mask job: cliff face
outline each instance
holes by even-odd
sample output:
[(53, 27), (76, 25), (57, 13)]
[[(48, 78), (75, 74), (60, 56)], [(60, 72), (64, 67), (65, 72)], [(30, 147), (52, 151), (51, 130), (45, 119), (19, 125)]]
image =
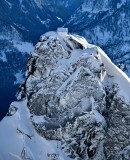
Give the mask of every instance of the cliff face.
[[(25, 82), (20, 86), (18, 96), (18, 101), (11, 104), (10, 109), (7, 115), (0, 124), (0, 141), (2, 142), (0, 145), (0, 159), (18, 159), (55, 160), (68, 160), (72, 159), (83, 160), (120, 160), (126, 160), (130, 158), (129, 150), (130, 152), (129, 132), (130, 128), (129, 124), (130, 110), (130, 100), (129, 96), (130, 92), (130, 80), (120, 69), (115, 66), (107, 56), (99, 47), (90, 44), (83, 38), (76, 35), (61, 34), (54, 32), (48, 32), (40, 37), (40, 39), (36, 46), (34, 51), (28, 60), (26, 76)], [(6, 141), (4, 137), (7, 133), (8, 140)], [(8, 146), (8, 148), (2, 147), (3, 144)]]

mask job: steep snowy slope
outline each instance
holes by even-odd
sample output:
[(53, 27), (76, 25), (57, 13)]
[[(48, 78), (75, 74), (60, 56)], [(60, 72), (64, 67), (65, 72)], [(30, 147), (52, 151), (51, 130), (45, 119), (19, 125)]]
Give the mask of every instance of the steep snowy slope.
[(90, 44), (83, 38), (76, 35), (60, 35), (55, 32), (48, 32), (40, 37), (40, 39), (36, 46), (34, 51), (28, 60), (26, 76), (25, 82), (19, 87), (18, 101), (11, 104), (8, 114), (0, 123), (0, 159), (5, 160), (9, 159), (12, 160), (24, 159), (39, 160), (68, 160), (72, 159), (79, 160), (126, 160), (130, 159), (130, 143), (129, 139), (130, 129), (129, 121), (130, 113), (130, 79), (120, 69), (115, 66), (104, 52), (99, 47)]
[(99, 0), (95, 1), (95, 0), (88, 1), (84, 0), (84, 2), (77, 10), (74, 15), (72, 15), (66, 25), (70, 28), (70, 30), (79, 34), (86, 37), (87, 38), (89, 42), (96, 44), (102, 47), (106, 52), (112, 60), (115, 63), (119, 65), (120, 64), (126, 64), (123, 68), (128, 75), (130, 75), (129, 71), (130, 65), (129, 66), (130, 60), (129, 56), (130, 54), (130, 26), (129, 28), (130, 20), (130, 11), (129, 13), (130, 7), (130, 1), (126, 0), (119, 0), (121, 1), (115, 0)]
[[(28, 108), (27, 110), (27, 105), (26, 101), (22, 101), (20, 102), (15, 102), (11, 104), (12, 107), (16, 106), (18, 110), (17, 112), (14, 116), (10, 117), (6, 117), (1, 123), (0, 128), (1, 133), (0, 134), (0, 139), (1, 143), (0, 150), (0, 159), (5, 160), (23, 160), (27, 159), (32, 160), (43, 160), (54, 159), (56, 156), (62, 160), (69, 160), (62, 151), (61, 152), (60, 145), (61, 145), (59, 141), (49, 141), (43, 138), (37, 134), (30, 120), (30, 114)], [(9, 136), (6, 140), (5, 136)]]

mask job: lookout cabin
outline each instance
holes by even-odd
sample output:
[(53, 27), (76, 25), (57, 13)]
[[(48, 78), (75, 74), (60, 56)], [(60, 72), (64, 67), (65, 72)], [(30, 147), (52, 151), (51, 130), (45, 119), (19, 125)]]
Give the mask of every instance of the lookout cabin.
[(68, 34), (68, 28), (58, 28), (57, 31), (58, 35), (63, 36), (64, 36)]

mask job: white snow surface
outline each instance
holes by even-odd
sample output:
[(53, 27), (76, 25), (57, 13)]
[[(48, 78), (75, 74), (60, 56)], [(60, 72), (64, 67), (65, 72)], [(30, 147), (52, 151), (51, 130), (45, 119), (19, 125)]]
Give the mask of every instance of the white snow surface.
[(20, 160), (24, 159), (39, 160), (48, 160), (51, 156), (55, 156), (55, 155), (61, 160), (70, 160), (61, 150), (61, 145), (59, 141), (49, 141), (39, 136), (36, 132), (30, 120), (30, 114), (28, 109), (27, 108), (26, 100), (19, 102), (14, 102), (10, 105), (17, 107), (18, 111), (11, 117), (5, 117), (0, 124), (0, 160)]
[(118, 84), (119, 90), (118, 94), (121, 96), (123, 96), (126, 101), (126, 102), (130, 102), (130, 80), (128, 76), (120, 69), (114, 64), (112, 62), (109, 57), (105, 54), (103, 50), (98, 47), (98, 50), (100, 54), (102, 60), (105, 65), (108, 76), (109, 75), (113, 77), (112, 79), (113, 83), (114, 83)]

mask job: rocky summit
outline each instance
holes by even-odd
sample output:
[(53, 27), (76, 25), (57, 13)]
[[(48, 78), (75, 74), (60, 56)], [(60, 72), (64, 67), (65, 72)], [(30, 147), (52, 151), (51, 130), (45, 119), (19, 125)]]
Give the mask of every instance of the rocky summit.
[[(101, 47), (110, 58), (114, 64), (115, 64), (119, 67), (130, 77), (130, 24), (130, 0), (59, 0), (6, 0), (2, 0), (0, 7), (0, 76), (0, 96), (0, 120), (4, 117), (7, 112), (10, 103), (15, 100), (15, 95), (19, 85), (22, 81), (23, 75), (25, 72), (26, 61), (33, 46), (30, 43), (36, 44), (38, 37), (42, 34), (48, 31), (53, 30), (53, 31), (62, 26), (69, 28), (69, 32), (75, 33), (86, 38), (88, 42), (97, 45)], [(27, 51), (25, 53), (25, 48), (31, 48)]]
[(72, 35), (67, 33), (67, 29), (58, 29), (58, 32), (48, 32), (40, 37), (40, 39), (30, 57), (28, 61), (25, 81), (19, 88), (17, 99), (19, 99), (11, 104), (8, 114), (0, 123), (0, 159), (3, 160), (85, 160), (130, 160), (130, 113), (130, 79), (119, 68), (115, 66), (101, 48), (97, 46), (89, 44), (84, 38), (77, 35)]

